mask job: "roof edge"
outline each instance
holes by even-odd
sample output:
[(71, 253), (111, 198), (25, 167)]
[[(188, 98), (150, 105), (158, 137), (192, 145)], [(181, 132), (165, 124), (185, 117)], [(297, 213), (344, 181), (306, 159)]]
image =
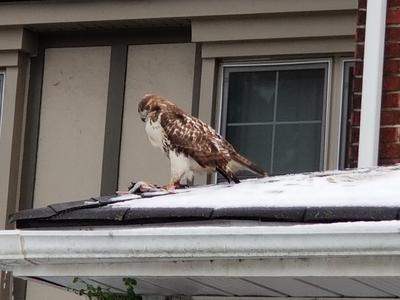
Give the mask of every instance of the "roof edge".
[(25, 266), (83, 264), (104, 262), (113, 263), (171, 261), (250, 259), (334, 257), (400, 256), (400, 222), (396, 221), (365, 222), (307, 225), (283, 226), (234, 226), (224, 227), (220, 226), (186, 227), (137, 228), (121, 230), (112, 229), (88, 231), (26, 231), (16, 230), (0, 232), (0, 240), (8, 242), (0, 242), (0, 269), (12, 271)]

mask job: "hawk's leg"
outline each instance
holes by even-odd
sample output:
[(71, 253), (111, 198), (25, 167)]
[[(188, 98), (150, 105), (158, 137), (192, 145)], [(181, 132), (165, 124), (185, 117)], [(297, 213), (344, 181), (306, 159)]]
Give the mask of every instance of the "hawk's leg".
[(232, 180), (235, 183), (240, 183), (240, 181), (238, 177), (228, 168), (227, 167), (221, 168), (222, 167), (217, 167), (216, 169), (228, 182), (229, 184)]
[(178, 174), (178, 175), (173, 173), (171, 177), (170, 182), (165, 186), (163, 187), (169, 191), (173, 191), (176, 189), (185, 188), (186, 186), (180, 183), (184, 174)]
[(175, 191), (173, 190), (181, 188), (184, 186), (180, 184), (180, 181), (171, 181), (165, 186), (162, 187), (169, 191)]
[(185, 174), (190, 170), (189, 167), (189, 160), (187, 156), (186, 156), (182, 153), (177, 153), (176, 151), (170, 150), (168, 156), (170, 160), (171, 174), (170, 180), (168, 185), (165, 188), (168, 190), (173, 190), (184, 187), (180, 183), (182, 179), (186, 177)]

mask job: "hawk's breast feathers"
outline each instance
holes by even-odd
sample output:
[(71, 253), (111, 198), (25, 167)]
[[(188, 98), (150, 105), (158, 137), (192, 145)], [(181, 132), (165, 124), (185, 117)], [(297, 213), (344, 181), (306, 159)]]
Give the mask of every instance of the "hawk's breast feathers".
[(145, 130), (151, 143), (154, 147), (159, 148), (165, 152), (168, 153), (168, 146), (169, 142), (164, 129), (161, 125), (160, 120), (160, 113), (156, 118), (152, 119), (153, 118), (147, 118), (145, 126)]

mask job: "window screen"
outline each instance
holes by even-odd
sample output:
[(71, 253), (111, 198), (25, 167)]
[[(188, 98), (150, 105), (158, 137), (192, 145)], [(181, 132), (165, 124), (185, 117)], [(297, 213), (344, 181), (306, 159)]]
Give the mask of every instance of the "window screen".
[[(222, 127), (221, 131), (225, 136), (240, 153), (256, 163), (271, 175), (323, 170), (324, 152), (325, 114), (326, 99), (327, 63), (312, 64), (261, 66), (224, 67)], [(241, 177), (249, 177), (250, 174), (243, 173)]]

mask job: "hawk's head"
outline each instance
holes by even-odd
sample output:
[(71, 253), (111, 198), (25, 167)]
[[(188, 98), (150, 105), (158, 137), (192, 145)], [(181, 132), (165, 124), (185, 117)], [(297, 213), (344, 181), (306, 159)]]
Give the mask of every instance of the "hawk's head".
[(172, 109), (177, 109), (177, 107), (171, 102), (164, 98), (163, 97), (151, 94), (146, 94), (139, 103), (138, 108), (138, 112), (143, 123), (146, 119), (148, 114), (155, 111), (164, 111)]

